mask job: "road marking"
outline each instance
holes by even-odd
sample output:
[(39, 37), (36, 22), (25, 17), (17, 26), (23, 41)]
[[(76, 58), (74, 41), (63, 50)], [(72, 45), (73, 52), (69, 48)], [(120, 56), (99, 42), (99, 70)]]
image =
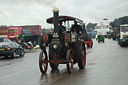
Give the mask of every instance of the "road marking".
[(0, 77), (0, 79), (3, 79), (17, 74), (30, 70), (36, 67), (37, 67), (37, 65), (32, 67), (31, 67), (17, 72), (3, 76), (4, 77)]

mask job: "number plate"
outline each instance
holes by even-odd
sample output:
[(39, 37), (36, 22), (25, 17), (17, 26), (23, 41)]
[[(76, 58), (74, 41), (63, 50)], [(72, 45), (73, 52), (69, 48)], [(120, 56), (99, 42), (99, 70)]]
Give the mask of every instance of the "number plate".
[(2, 51), (6, 50), (4, 49), (0, 49)]

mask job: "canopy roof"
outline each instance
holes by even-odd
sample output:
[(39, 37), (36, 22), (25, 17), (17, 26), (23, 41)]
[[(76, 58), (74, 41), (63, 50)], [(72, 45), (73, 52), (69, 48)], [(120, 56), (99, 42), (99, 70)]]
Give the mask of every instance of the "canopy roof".
[[(82, 25), (83, 21), (77, 18), (69, 16), (59, 16), (59, 21), (76, 21), (77, 23), (81, 23)], [(46, 19), (46, 22), (52, 24), (53, 24), (53, 17), (49, 17), (51, 18)]]

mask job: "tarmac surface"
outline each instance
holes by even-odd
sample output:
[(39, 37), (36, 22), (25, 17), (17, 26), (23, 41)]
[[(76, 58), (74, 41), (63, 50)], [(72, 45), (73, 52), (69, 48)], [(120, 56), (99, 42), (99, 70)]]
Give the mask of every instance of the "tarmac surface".
[(66, 64), (60, 64), (57, 70), (52, 70), (49, 65), (47, 74), (42, 75), (39, 69), (39, 55), (40, 49), (38, 49), (35, 51), (26, 53), (24, 57), (17, 57), (14, 59), (9, 58), (7, 59), (1, 57), (0, 60), (0, 85), (128, 85), (128, 47), (120, 47), (117, 43), (117, 42), (110, 39), (105, 39), (105, 43), (98, 43), (98, 41), (94, 40), (93, 39), (94, 44), (93, 48), (88, 48), (86, 49), (87, 53), (87, 60), (85, 69), (79, 70), (77, 63), (76, 65), (75, 63), (74, 68), (72, 74), (69, 74), (67, 71)]

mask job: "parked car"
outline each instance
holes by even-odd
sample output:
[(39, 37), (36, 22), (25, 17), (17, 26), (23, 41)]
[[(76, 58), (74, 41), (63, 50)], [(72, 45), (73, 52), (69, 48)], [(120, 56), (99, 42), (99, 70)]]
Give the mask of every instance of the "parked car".
[(11, 58), (13, 58), (18, 55), (21, 57), (24, 56), (25, 53), (24, 50), (21, 45), (20, 45), (15, 42), (9, 41), (11, 42), (0, 42), (0, 56), (5, 56), (6, 57), (11, 56)]

